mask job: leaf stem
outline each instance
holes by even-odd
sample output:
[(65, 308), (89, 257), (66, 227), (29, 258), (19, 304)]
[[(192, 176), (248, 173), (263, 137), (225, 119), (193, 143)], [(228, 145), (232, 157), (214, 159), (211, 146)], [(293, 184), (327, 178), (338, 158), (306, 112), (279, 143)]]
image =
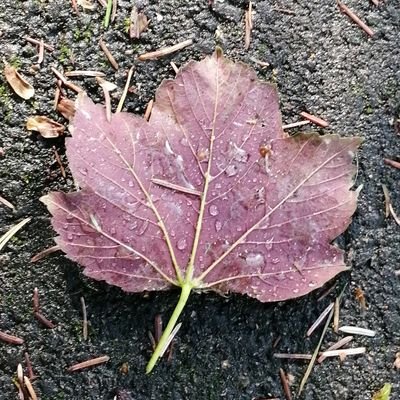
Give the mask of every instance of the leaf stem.
[(183, 310), (186, 304), (193, 287), (191, 282), (186, 282), (182, 284), (182, 289), (179, 300), (159, 341), (153, 354), (146, 367), (146, 372), (147, 374), (151, 372), (156, 364), (158, 360), (162, 355), (162, 352), (177, 322), (179, 317)]

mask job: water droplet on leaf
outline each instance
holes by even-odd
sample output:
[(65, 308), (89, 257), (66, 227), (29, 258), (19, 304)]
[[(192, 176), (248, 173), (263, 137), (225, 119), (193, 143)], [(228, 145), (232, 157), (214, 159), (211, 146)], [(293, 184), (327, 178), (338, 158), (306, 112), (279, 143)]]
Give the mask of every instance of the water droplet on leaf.
[(215, 205), (211, 205), (209, 208), (209, 214), (212, 216), (217, 216), (219, 212), (218, 209), (219, 208)]
[(186, 239), (182, 238), (183, 239), (179, 239), (177, 243), (177, 248), (182, 251), (186, 249), (187, 245), (187, 243)]
[(260, 253), (251, 253), (247, 254), (245, 259), (248, 266), (251, 267), (255, 268), (259, 267), (264, 266), (265, 262), (264, 260), (264, 256)]
[(215, 223), (215, 228), (218, 233), (222, 228), (222, 222), (217, 220)]

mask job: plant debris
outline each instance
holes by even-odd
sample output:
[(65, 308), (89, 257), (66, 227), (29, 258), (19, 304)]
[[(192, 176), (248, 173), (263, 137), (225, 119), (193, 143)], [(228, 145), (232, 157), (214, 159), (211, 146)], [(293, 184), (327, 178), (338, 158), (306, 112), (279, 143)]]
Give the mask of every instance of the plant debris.
[(34, 116), (28, 118), (26, 125), (26, 130), (31, 130), (39, 132), (43, 138), (56, 138), (64, 134), (65, 129), (64, 125), (61, 124), (45, 116)]
[(345, 14), (371, 37), (375, 34), (374, 33), (372, 29), (365, 23), (350, 9), (344, 4), (341, 1), (337, 0), (337, 4), (341, 12)]
[(341, 332), (353, 335), (359, 335), (373, 337), (376, 335), (376, 332), (372, 330), (354, 326), (343, 326), (338, 329), (341, 331)]
[(13, 210), (14, 212), (15, 210), (15, 206), (10, 202), (1, 196), (0, 197), (0, 203), (1, 203), (6, 206)]
[(60, 250), (60, 247), (57, 245), (55, 245), (38, 253), (32, 257), (30, 261), (33, 263), (34, 263), (48, 256), (48, 255)]
[(24, 340), (20, 338), (13, 335), (8, 334), (4, 332), (0, 331), (0, 341), (2, 341), (9, 344), (20, 345), (24, 344)]
[(81, 297), (80, 299), (81, 303), (83, 320), (82, 329), (82, 335), (84, 340), (86, 341), (88, 338), (88, 330), (87, 311), (84, 297)]
[(108, 362), (110, 358), (109, 356), (102, 356), (95, 358), (79, 363), (73, 365), (68, 368), (67, 367), (67, 371), (72, 372), (76, 371), (90, 367), (99, 365)]
[(57, 326), (51, 321), (46, 318), (40, 311), (39, 297), (37, 288), (34, 289), (33, 300), (33, 313), (35, 318), (45, 327), (49, 329), (53, 329)]
[(292, 400), (292, 396), (290, 391), (289, 384), (287, 376), (285, 372), (281, 367), (279, 371), (279, 372), (282, 385), (284, 393), (286, 400)]
[(251, 33), (253, 26), (252, 5), (252, 1), (249, 1), (248, 10), (245, 11), (245, 49), (248, 50), (250, 46), (251, 37)]
[(355, 287), (354, 294), (356, 299), (359, 303), (361, 307), (361, 309), (365, 311), (367, 308), (365, 296), (365, 294), (363, 290), (361, 288), (357, 287), (356, 289)]
[(324, 128), (325, 128), (330, 125), (329, 124), (329, 123), (322, 119), (306, 112), (301, 112), (300, 115), (304, 118), (313, 123)]
[(7, 232), (0, 237), (0, 252), (1, 252), (11, 238), (21, 229), (29, 222), (31, 221), (31, 217), (28, 217), (18, 223), (10, 228)]
[[(99, 45), (102, 51), (103, 51), (107, 58), (110, 63), (115, 70), (119, 70), (119, 66), (115, 59), (107, 47), (102, 38), (100, 38)], [(98, 74), (97, 76), (99, 76)]]
[(7, 81), (17, 95), (23, 99), (27, 100), (33, 97), (35, 93), (34, 87), (24, 78), (22, 76), (17, 70), (17, 69), (5, 61), (4, 60), (5, 65), (4, 70), (4, 75)]
[(309, 337), (317, 328), (324, 320), (327, 316), (334, 306), (334, 302), (332, 302), (326, 307), (317, 319), (308, 330), (306, 334), (307, 337)]
[(130, 17), (129, 33), (129, 37), (133, 39), (139, 39), (142, 33), (147, 29), (149, 22), (146, 15), (142, 12), (139, 12), (139, 11), (136, 5), (134, 5), (131, 12)]
[(323, 352), (322, 353), (317, 360), (318, 363), (322, 363), (325, 360), (326, 356), (324, 355), (323, 354), (329, 351), (335, 350), (339, 349), (349, 343), (353, 340), (353, 336), (346, 336), (331, 346)]
[(124, 89), (117, 107), (116, 112), (116, 113), (121, 112), (126, 98), (127, 94), (129, 90), (131, 80), (133, 75), (134, 69), (133, 65), (129, 70), (126, 83), (124, 87)]
[(67, 98), (61, 98), (56, 107), (56, 109), (63, 117), (69, 121), (71, 121), (75, 114), (75, 103), (74, 101)]
[(385, 164), (389, 165), (395, 168), (400, 169), (400, 162), (395, 161), (390, 159), (385, 158), (384, 160)]
[(163, 48), (152, 52), (142, 54), (138, 56), (138, 60), (143, 61), (150, 60), (154, 60), (165, 56), (173, 53), (180, 50), (193, 44), (193, 40), (189, 39), (172, 46), (166, 47)]

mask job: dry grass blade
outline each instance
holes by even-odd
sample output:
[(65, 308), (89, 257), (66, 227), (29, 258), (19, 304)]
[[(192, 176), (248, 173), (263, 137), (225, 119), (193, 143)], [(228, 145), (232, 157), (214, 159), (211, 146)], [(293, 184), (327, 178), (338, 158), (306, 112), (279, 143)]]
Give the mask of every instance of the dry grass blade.
[(165, 344), (161, 350), (160, 354), (160, 358), (163, 357), (164, 354), (170, 345), (172, 341), (178, 332), (181, 327), (182, 323), (178, 323), (173, 330), (168, 338), (168, 339)]
[(47, 138), (56, 138), (64, 134), (65, 127), (61, 124), (45, 116), (35, 116), (33, 117), (29, 117), (26, 124), (26, 129), (35, 131), (39, 132), (42, 137)]
[(37, 61), (39, 65), (43, 62), (44, 58), (44, 42), (42, 38), (40, 41), (38, 55), (38, 61)]
[(395, 221), (399, 226), (400, 224), (400, 219), (397, 215), (393, 208), (392, 204), (389, 205), (390, 212)]
[(9, 344), (20, 345), (24, 343), (24, 340), (18, 337), (8, 334), (4, 332), (0, 331), (0, 341), (2, 341)]
[(168, 47), (163, 48), (155, 51), (139, 55), (138, 60), (143, 61), (150, 60), (154, 60), (165, 56), (173, 53), (193, 44), (193, 40), (192, 39), (188, 39), (175, 45)]
[(364, 336), (373, 337), (376, 335), (376, 332), (372, 330), (364, 328), (353, 326), (343, 326), (338, 329), (341, 331), (341, 332), (353, 335), (360, 335)]
[(292, 396), (290, 391), (289, 384), (285, 371), (281, 368), (280, 367), (279, 374), (280, 372), (280, 377), (286, 400), (292, 400)]
[[(336, 350), (351, 342), (353, 340), (353, 336), (346, 336), (328, 348), (325, 352), (327, 351)], [(327, 356), (320, 355), (320, 356), (317, 360), (318, 363), (320, 363), (324, 361), (326, 357)], [(323, 351), (322, 355), (324, 353)]]
[(309, 364), (305, 373), (301, 381), (298, 393), (298, 395), (300, 395), (311, 373), (317, 357), (324, 338), (332, 318), (333, 314), (333, 308), (330, 312), (325, 324), (324, 328), (318, 343), (315, 349)]
[(321, 324), (332, 309), (334, 306), (334, 302), (331, 302), (324, 310), (317, 319), (308, 330), (306, 334), (307, 337), (309, 337), (319, 326)]
[(398, 169), (400, 169), (400, 162), (395, 161), (390, 159), (385, 158), (384, 161), (384, 163)]
[(106, 362), (109, 361), (110, 357), (108, 356), (101, 356), (96, 358), (92, 359), (76, 364), (72, 365), (71, 367), (67, 368), (67, 371), (72, 372), (80, 370), (86, 368), (98, 365)]
[(15, 206), (7, 200), (1, 196), (0, 197), (0, 203), (1, 203), (6, 206), (13, 210), (13, 211), (15, 210)]
[(177, 73), (178, 75), (179, 70), (175, 63), (172, 61), (171, 60), (170, 64), (173, 69), (176, 75)]
[(334, 310), (333, 329), (336, 334), (338, 331), (339, 326), (340, 310), (340, 302), (339, 298), (336, 298), (335, 301), (334, 306)]
[(128, 92), (129, 90), (131, 80), (133, 75), (134, 69), (133, 65), (129, 70), (126, 83), (122, 94), (116, 110), (117, 113), (122, 111), (123, 106)]
[(116, 16), (118, 3), (118, 0), (113, 0), (112, 3), (112, 9), (111, 18), (111, 22), (114, 22)]
[(364, 347), (360, 347), (356, 348), (344, 349), (332, 350), (328, 350), (321, 353), (321, 357), (337, 357), (337, 356), (341, 358), (345, 357), (348, 355), (353, 355), (362, 354), (366, 352), (366, 348)]
[(7, 81), (17, 95), (23, 99), (27, 100), (33, 97), (35, 93), (33, 86), (24, 78), (19, 73), (15, 68), (6, 62), (5, 61), (4, 74)]
[(372, 37), (374, 34), (373, 30), (369, 27), (351, 10), (344, 4), (341, 1), (337, 0), (337, 3), (339, 8), (341, 12), (345, 14), (351, 19), (362, 29), (370, 36)]
[(65, 73), (65, 76), (68, 77), (87, 76), (90, 77), (104, 77), (105, 75), (104, 73), (99, 71), (85, 70), (75, 70), (73, 71), (69, 71)]
[(145, 111), (144, 118), (147, 121), (149, 121), (151, 114), (152, 109), (153, 107), (154, 101), (155, 100), (151, 99), (148, 104)]
[(17, 224), (12, 227), (4, 234), (0, 237), (0, 251), (4, 248), (9, 240), (21, 229), (29, 222), (30, 222), (31, 218), (29, 217), (21, 221)]
[(37, 397), (33, 387), (28, 377), (26, 376), (24, 376), (24, 383), (27, 390), (31, 399), (33, 400), (37, 400)]
[(99, 45), (102, 51), (103, 51), (107, 58), (110, 63), (115, 70), (118, 70), (119, 66), (117, 62), (107, 47), (102, 38), (100, 38)]
[(275, 353), (272, 355), (276, 358), (283, 359), (289, 359), (306, 360), (310, 360), (312, 357), (312, 355), (308, 354), (300, 354), (292, 353), (294, 354), (284, 353)]
[(34, 263), (48, 256), (48, 255), (60, 250), (60, 247), (57, 245), (55, 245), (38, 253), (32, 257), (30, 261), (33, 263)]
[(252, 16), (252, 1), (249, 1), (248, 11), (247, 9), (245, 12), (245, 49), (247, 50), (250, 46), (251, 36), (251, 32), (253, 27)]
[(283, 125), (282, 124), (282, 129), (285, 130), (301, 126), (305, 125), (310, 124), (310, 121), (306, 120), (307, 121), (299, 121), (294, 123)]
[(300, 115), (304, 118), (312, 123), (322, 127), (324, 128), (330, 125), (329, 124), (327, 121), (326, 121), (318, 117), (313, 115), (306, 112), (301, 112)]
[(87, 315), (87, 311), (84, 297), (81, 297), (80, 299), (82, 308), (83, 322), (82, 330), (83, 338), (86, 341), (88, 338), (88, 328)]
[(96, 80), (101, 87), (102, 87), (105, 99), (106, 115), (108, 123), (109, 122), (111, 122), (112, 111), (111, 110), (111, 102), (110, 91), (114, 90), (118, 87), (112, 83), (107, 81), (102, 78), (96, 76)]
[(382, 184), (383, 194), (384, 192), (385, 204), (385, 217), (388, 218), (390, 214), (390, 207), (391, 203), (390, 194), (388, 189), (386, 185)]

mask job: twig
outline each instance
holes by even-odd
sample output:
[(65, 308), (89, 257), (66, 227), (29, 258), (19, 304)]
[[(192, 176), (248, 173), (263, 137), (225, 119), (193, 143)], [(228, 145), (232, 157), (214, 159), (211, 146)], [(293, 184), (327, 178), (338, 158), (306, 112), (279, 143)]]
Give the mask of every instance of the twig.
[(309, 337), (315, 330), (324, 320), (327, 316), (334, 306), (334, 302), (331, 302), (324, 310), (317, 319), (308, 330), (306, 334), (307, 337)]
[(311, 122), (324, 128), (330, 125), (329, 124), (329, 123), (322, 119), (306, 112), (301, 112), (300, 115), (304, 118)]
[(118, 70), (119, 66), (115, 59), (107, 47), (102, 38), (100, 38), (99, 45), (102, 51), (103, 51), (107, 58), (110, 63), (115, 70)]
[(337, 3), (341, 12), (347, 15), (351, 19), (362, 29), (370, 36), (372, 37), (374, 34), (373, 30), (369, 27), (351, 10), (344, 4), (341, 1), (337, 0)]
[(0, 196), (0, 203), (1, 203), (8, 207), (14, 211), (15, 210), (15, 206), (7, 200)]
[(138, 59), (141, 61), (152, 60), (160, 58), (180, 50), (184, 48), (193, 44), (193, 39), (189, 39), (174, 45), (151, 52), (139, 55)]
[[(33, 44), (40, 46), (42, 39), (40, 40), (35, 39), (28, 36), (24, 36), (25, 40)], [(53, 50), (54, 52), (54, 47), (43, 42), (43, 47), (48, 50), (52, 52)]]
[(83, 338), (86, 341), (88, 337), (88, 328), (87, 315), (87, 311), (85, 302), (84, 297), (81, 297), (80, 299), (82, 308), (83, 322), (82, 330)]
[(68, 368), (67, 367), (67, 371), (72, 372), (86, 368), (98, 365), (106, 362), (109, 361), (110, 357), (108, 356), (102, 356), (92, 359), (76, 364), (73, 365)]
[(152, 98), (147, 105), (144, 116), (144, 119), (147, 121), (149, 121), (151, 114), (151, 112), (153, 107), (154, 101)]
[[(328, 348), (326, 351), (336, 350), (351, 342), (353, 340), (353, 336), (346, 336)], [(324, 361), (326, 357), (327, 356), (320, 355), (320, 356), (317, 360), (318, 363), (320, 363)]]
[(0, 331), (0, 340), (6, 343), (18, 345), (20, 345), (24, 343), (24, 340), (18, 337), (8, 334), (4, 332)]
[(395, 161), (390, 159), (385, 158), (384, 161), (384, 163), (398, 169), (400, 169), (400, 162)]
[(134, 67), (132, 66), (129, 71), (128, 74), (126, 83), (122, 94), (116, 110), (117, 113), (122, 111), (123, 106), (129, 89), (131, 80), (133, 75)]
[(53, 149), (56, 161), (58, 163), (61, 173), (62, 176), (65, 180), (66, 176), (66, 173), (60, 157), (57, 150), (55, 146), (52, 147)]
[(63, 84), (73, 90), (78, 93), (83, 92), (83, 89), (81, 88), (77, 85), (73, 83), (66, 79), (66, 77), (64, 76), (57, 70), (53, 67), (51, 67), (52, 72), (61, 80)]
[(332, 318), (333, 314), (333, 308), (330, 312), (325, 324), (324, 328), (318, 343), (315, 349), (309, 364), (305, 373), (301, 381), (298, 393), (298, 395), (300, 395), (306, 383), (315, 363), (317, 357), (324, 338)]
[(280, 367), (279, 374), (280, 372), (280, 377), (286, 400), (292, 400), (292, 398), (291, 394), (287, 377), (285, 371), (281, 368)]
[(33, 263), (34, 263), (44, 258), (48, 255), (60, 250), (61, 250), (59, 245), (55, 245), (40, 252), (33, 256), (30, 261)]
[(252, 16), (252, 1), (249, 1), (248, 11), (247, 9), (245, 12), (245, 48), (247, 51), (250, 46), (251, 36), (251, 32), (253, 27)]
[(32, 219), (29, 217), (23, 220), (17, 224), (13, 226), (4, 234), (0, 237), (0, 251), (4, 248), (10, 239)]

